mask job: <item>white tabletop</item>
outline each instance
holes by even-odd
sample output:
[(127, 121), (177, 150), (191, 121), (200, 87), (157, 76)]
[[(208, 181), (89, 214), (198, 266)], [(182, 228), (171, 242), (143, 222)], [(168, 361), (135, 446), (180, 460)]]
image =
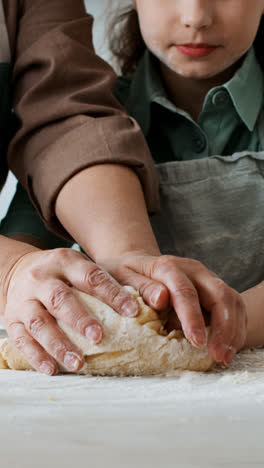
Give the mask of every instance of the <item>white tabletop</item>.
[(1, 467), (22, 468), (84, 467), (124, 468), (211, 467), (246, 467), (250, 468), (264, 466), (263, 430), (264, 416), (264, 349), (251, 352), (243, 352), (237, 357), (229, 370), (220, 370), (207, 374), (188, 372), (180, 372), (172, 377), (128, 378), (103, 378), (66, 375), (48, 377), (32, 372), (0, 371), (1, 431), (0, 435), (1, 449), (0, 453)]

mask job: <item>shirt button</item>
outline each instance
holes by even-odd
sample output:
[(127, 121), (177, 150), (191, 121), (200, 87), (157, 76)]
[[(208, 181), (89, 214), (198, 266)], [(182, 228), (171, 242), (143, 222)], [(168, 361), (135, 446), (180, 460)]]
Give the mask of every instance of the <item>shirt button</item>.
[(206, 146), (206, 144), (205, 140), (199, 137), (198, 137), (193, 140), (194, 148), (195, 152), (199, 153), (203, 152)]
[(212, 101), (214, 105), (218, 107), (226, 105), (226, 104), (228, 100), (228, 96), (226, 91), (222, 90), (221, 91), (217, 91), (214, 95)]

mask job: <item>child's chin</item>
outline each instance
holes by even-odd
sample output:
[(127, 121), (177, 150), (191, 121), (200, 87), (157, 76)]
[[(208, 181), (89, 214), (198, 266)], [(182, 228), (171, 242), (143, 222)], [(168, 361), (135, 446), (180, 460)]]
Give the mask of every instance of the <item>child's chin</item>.
[[(200, 80), (206, 80), (215, 77), (223, 71), (219, 65), (220, 64), (212, 64), (200, 61), (199, 63), (197, 59), (196, 63), (193, 61), (191, 64), (190, 61), (183, 63), (174, 57), (170, 57), (169, 59), (160, 61), (170, 70), (176, 74), (182, 77), (187, 79)], [(223, 65), (223, 69), (225, 68)]]
[(173, 70), (173, 71), (179, 75), (187, 79), (200, 80), (204, 80), (209, 79), (215, 76), (217, 74), (214, 72), (195, 70), (190, 71), (179, 67), (178, 67)]

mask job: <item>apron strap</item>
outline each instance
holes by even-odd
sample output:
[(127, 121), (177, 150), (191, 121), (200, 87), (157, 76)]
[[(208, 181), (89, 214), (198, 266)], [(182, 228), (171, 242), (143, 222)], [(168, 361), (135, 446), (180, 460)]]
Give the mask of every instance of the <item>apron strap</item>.
[(0, 1), (0, 62), (10, 62), (11, 57), (9, 41), (4, 11), (3, 5), (3, 1), (1, 0)]

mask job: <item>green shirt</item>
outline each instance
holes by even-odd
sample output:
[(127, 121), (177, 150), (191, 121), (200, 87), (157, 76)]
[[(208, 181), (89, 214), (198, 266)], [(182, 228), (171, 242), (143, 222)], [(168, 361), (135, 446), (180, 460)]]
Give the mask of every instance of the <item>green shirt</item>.
[(256, 123), (260, 110), (263, 105), (263, 73), (256, 58), (253, 46), (246, 56), (241, 67), (229, 81), (223, 85), (211, 89), (206, 96), (203, 107), (197, 123), (193, 120), (189, 114), (174, 105), (169, 99), (163, 84), (159, 70), (158, 60), (147, 50), (133, 77), (122, 77), (117, 80), (116, 95), (119, 100), (126, 108), (129, 114), (137, 120), (147, 140), (155, 162), (159, 163), (176, 160), (178, 161), (202, 158), (214, 155), (230, 155), (235, 152), (244, 150), (259, 151), (260, 147)]
[(71, 247), (74, 243), (60, 237), (48, 230), (44, 223), (39, 216), (29, 198), (25, 189), (18, 182), (16, 192), (8, 210), (7, 214), (0, 224), (0, 235), (9, 236), (13, 234), (24, 234), (30, 236), (39, 240), (49, 249), (61, 247)]
[[(260, 111), (263, 106), (263, 95), (264, 91), (263, 74), (252, 47), (246, 56), (241, 67), (235, 74), (230, 81), (209, 91), (205, 99), (202, 111), (197, 123), (185, 112), (174, 105), (169, 99), (162, 82), (157, 59), (147, 50), (133, 77), (121, 77), (117, 80), (116, 91), (116, 96), (129, 112), (138, 122), (141, 127), (150, 147), (155, 163), (170, 161), (177, 161), (208, 157), (212, 155), (230, 155), (235, 152), (246, 150), (255, 151), (261, 150), (256, 123)], [(7, 214), (0, 227), (0, 234), (7, 235), (18, 233), (28, 234), (41, 240), (50, 248), (64, 245), (69, 247), (70, 243), (59, 238), (48, 231), (39, 217), (30, 201), (25, 190), (18, 184), (18, 189)]]

